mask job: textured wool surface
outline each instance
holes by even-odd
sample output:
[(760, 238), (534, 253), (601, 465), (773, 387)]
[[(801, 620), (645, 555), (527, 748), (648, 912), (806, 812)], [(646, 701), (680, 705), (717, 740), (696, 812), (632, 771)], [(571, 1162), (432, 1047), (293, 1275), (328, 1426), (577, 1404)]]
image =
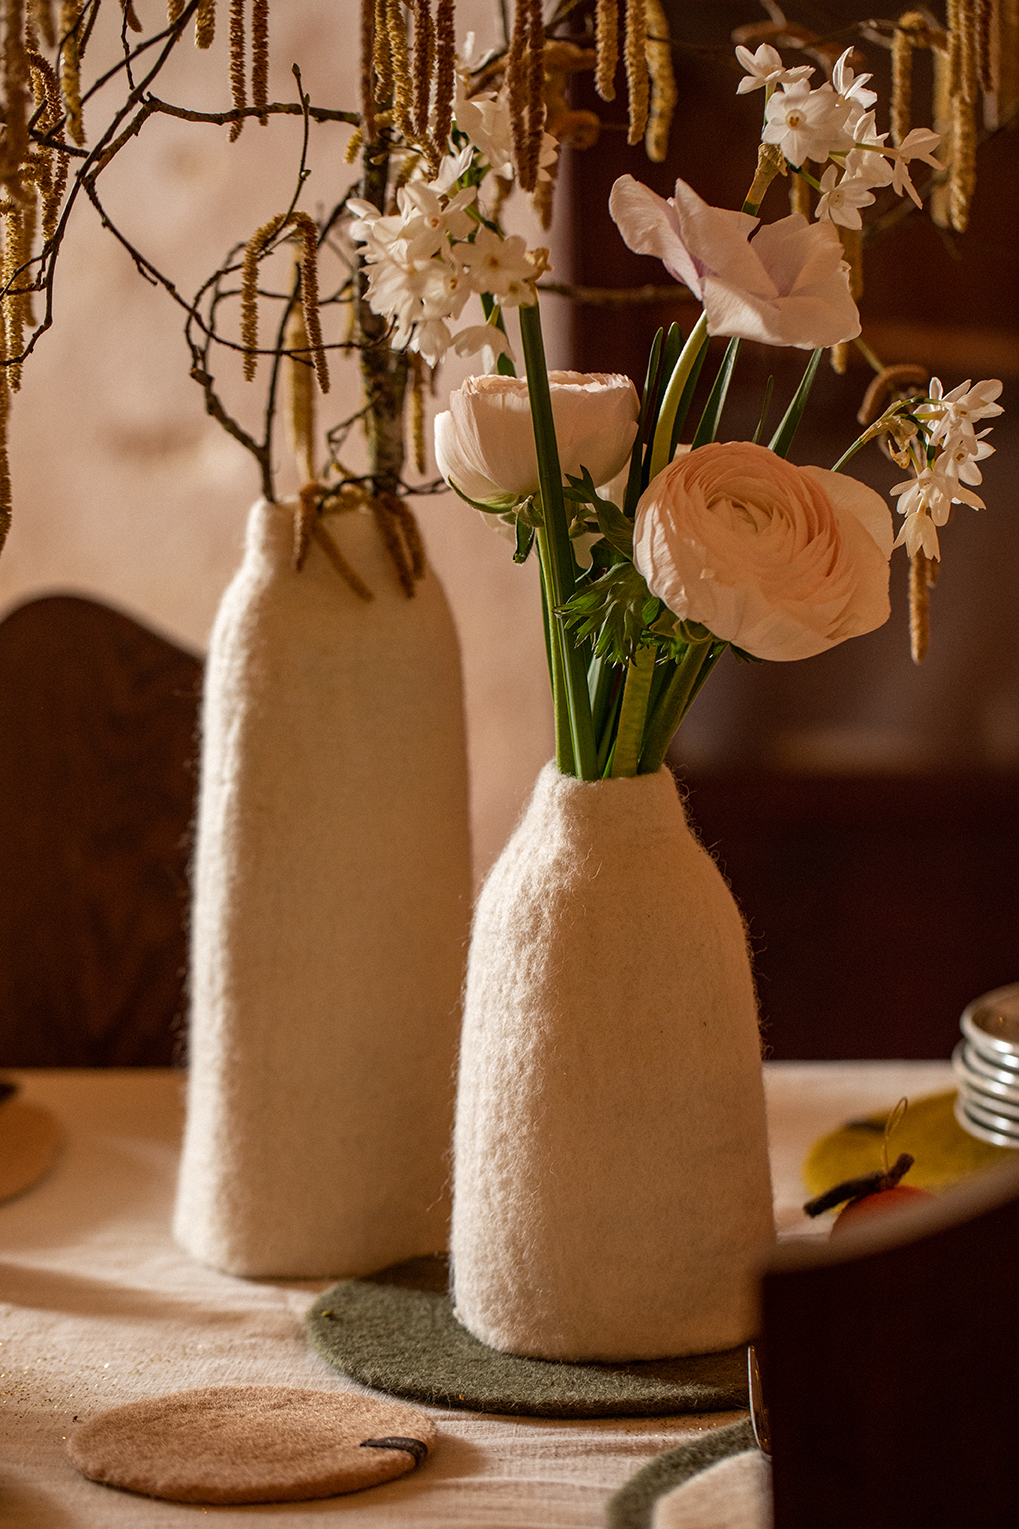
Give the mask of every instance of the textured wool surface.
[(174, 1233), (194, 1256), (234, 1275), (325, 1277), (361, 1273), (446, 1246), (452, 1097), (470, 897), (465, 740), (458, 645), (443, 591), (430, 571), (409, 600), (400, 589), (372, 517), (357, 512), (331, 517), (326, 525), (375, 597), (370, 604), (356, 598), (314, 541), (302, 571), (292, 568), (293, 510), (260, 502), (251, 513), (243, 564), (224, 597), (212, 636), (203, 705), (201, 775), (193, 911), (188, 1115)]
[(684, 1485), (675, 1488), (658, 1501), (651, 1519), (651, 1529), (772, 1529), (773, 1519), (770, 1462), (755, 1449), (717, 1463)]
[(16, 1197), (35, 1186), (50, 1172), (57, 1160), (64, 1140), (62, 1128), (51, 1112), (46, 1107), (13, 1096), (0, 1103), (0, 1202)]
[(774, 1234), (757, 1013), (744, 927), (727, 884), (691, 831), (670, 773), (585, 784), (547, 765), (515, 833), (490, 875), (476, 909), (468, 969), (456, 1124), (452, 1242), (456, 1314), (474, 1335), (496, 1348), (529, 1356), (585, 1360), (649, 1359), (730, 1348), (754, 1330), (755, 1263)]
[(427, 1455), (436, 1431), (430, 1419), (417, 1409), (347, 1394), (277, 1386), (212, 1386), (149, 1398), (102, 1412), (72, 1432), (67, 1447), (71, 1460), (85, 1476), (108, 1485), (172, 1501), (217, 1504), (296, 1501), (358, 1491), (405, 1474)]
[(453, 1317), (448, 1292), (448, 1266), (444, 1258), (417, 1259), (363, 1280), (340, 1283), (314, 1302), (305, 1329), (315, 1350), (343, 1373), (368, 1386), (420, 1402), (498, 1414), (574, 1418), (659, 1416), (740, 1408), (747, 1404), (746, 1350), (742, 1347), (727, 1352), (621, 1365), (577, 1364), (519, 1357), (495, 1350), (477, 1340)]
[(751, 1422), (747, 1419), (715, 1429), (690, 1442), (660, 1454), (646, 1465), (612, 1497), (608, 1506), (606, 1522), (608, 1529), (650, 1529), (657, 1503), (718, 1463), (752, 1450), (757, 1453)]

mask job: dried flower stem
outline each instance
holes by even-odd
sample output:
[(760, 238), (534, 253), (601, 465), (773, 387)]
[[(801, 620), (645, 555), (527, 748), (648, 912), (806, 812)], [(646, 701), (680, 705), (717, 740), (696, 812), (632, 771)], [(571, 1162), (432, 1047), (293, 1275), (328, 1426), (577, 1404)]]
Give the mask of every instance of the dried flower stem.
[(60, 21), (60, 80), (66, 113), (68, 133), (73, 143), (82, 147), (85, 142), (81, 100), (79, 54), (79, 31), (82, 9), (77, 0), (61, 0)]
[[(245, 0), (231, 0), (229, 27), (229, 61), (232, 98), (234, 107), (241, 112), (247, 107), (246, 67), (245, 62)], [(229, 142), (235, 142), (244, 126), (244, 117), (239, 117), (230, 125)]]
[(661, 0), (646, 0), (647, 29), (646, 54), (650, 84), (650, 105), (645, 140), (645, 148), (649, 161), (661, 164), (666, 159), (672, 120), (678, 100), (678, 93), (672, 62), (671, 40), (667, 17)]
[(595, 21), (597, 54), (594, 83), (598, 95), (605, 101), (615, 100), (615, 76), (618, 65), (618, 31), (619, 27), (618, 0), (597, 0)]
[(433, 127), (433, 138), (441, 153), (445, 152), (452, 124), (452, 117), (455, 89), (455, 70), (456, 48), (454, 0), (438, 0), (435, 21), (435, 93)]
[(794, 172), (789, 175), (789, 199), (790, 211), (800, 213), (809, 219), (811, 215), (811, 188), (809, 183), (803, 175)]
[(195, 43), (198, 48), (204, 50), (211, 47), (215, 33), (216, 11), (216, 0), (200, 0), (195, 19)]
[(268, 114), (264, 109), (268, 104), (269, 38), (269, 9), (268, 0), (253, 0), (251, 36), (252, 67), (251, 72), (252, 103), (260, 110), (259, 122), (261, 126), (268, 126)]
[(649, 83), (646, 50), (647, 27), (646, 0), (627, 0), (626, 17), (625, 57), (629, 104), (629, 125), (627, 143), (632, 146), (640, 143), (644, 135), (648, 117)]
[(928, 559), (921, 550), (910, 562), (909, 597), (911, 655), (914, 663), (918, 664), (922, 662), (928, 650), (930, 633), (929, 614), (930, 592), (935, 585), (938, 565), (936, 561)]

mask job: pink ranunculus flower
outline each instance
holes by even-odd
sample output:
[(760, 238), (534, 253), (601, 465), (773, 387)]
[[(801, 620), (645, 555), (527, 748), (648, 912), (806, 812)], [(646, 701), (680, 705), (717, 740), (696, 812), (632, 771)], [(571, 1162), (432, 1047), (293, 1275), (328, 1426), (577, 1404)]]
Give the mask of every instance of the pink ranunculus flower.
[(813, 466), (796, 467), (762, 446), (741, 442), (712, 444), (682, 452), (652, 480), (637, 506), (634, 561), (653, 593), (681, 618), (704, 624), (713, 634), (760, 658), (783, 661), (809, 657), (882, 625), (889, 616), (888, 565), (893, 539), (891, 516), (881, 496), (850, 477)]
[(703, 303), (709, 334), (743, 338), (773, 345), (812, 349), (856, 338), (861, 332), (858, 312), (849, 291), (848, 272), (838, 235), (830, 223), (811, 223), (798, 212), (761, 227), (751, 242), (749, 237), (760, 221), (751, 215), (708, 205), (683, 181), (677, 180), (673, 198), (665, 200), (627, 174), (615, 182), (610, 197), (610, 211), (627, 245), (636, 252), (658, 256), (674, 278), (685, 283)]
[[(467, 498), (505, 508), (538, 491), (538, 473), (527, 387), (525, 380), (495, 375), (469, 377), (449, 398), (450, 408), (435, 419), (435, 457), (440, 474)], [(631, 379), (620, 375), (553, 371), (548, 374), (561, 468), (564, 475), (579, 475), (581, 467), (587, 467), (596, 485), (608, 483), (628, 460), (637, 429), (639, 402)]]

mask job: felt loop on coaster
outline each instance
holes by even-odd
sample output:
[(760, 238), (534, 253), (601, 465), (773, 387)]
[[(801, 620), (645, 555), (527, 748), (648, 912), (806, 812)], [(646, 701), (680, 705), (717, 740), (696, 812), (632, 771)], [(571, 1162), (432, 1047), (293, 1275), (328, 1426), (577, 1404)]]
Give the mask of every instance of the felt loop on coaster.
[(579, 1363), (533, 1359), (502, 1353), (477, 1340), (455, 1319), (448, 1294), (448, 1265), (443, 1256), (411, 1260), (363, 1279), (340, 1282), (317, 1299), (308, 1315), (306, 1329), (310, 1344), (335, 1368), (368, 1387), (417, 1402), (499, 1414), (569, 1418), (648, 1416), (735, 1409), (747, 1406), (746, 1347), (677, 1359), (616, 1363)]
[(104, 1411), (76, 1429), (66, 1444), (71, 1461), (84, 1475), (103, 1484), (170, 1501), (222, 1505), (312, 1500), (357, 1491), (406, 1475), (427, 1457), (435, 1430), (427, 1415), (412, 1407), (342, 1392), (270, 1386), (219, 1386), (171, 1393)]

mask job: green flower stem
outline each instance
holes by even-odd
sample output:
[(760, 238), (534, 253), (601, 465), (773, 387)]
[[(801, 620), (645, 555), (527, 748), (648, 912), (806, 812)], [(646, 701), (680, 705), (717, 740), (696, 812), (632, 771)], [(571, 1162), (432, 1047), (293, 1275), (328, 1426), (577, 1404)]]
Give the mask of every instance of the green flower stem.
[(561, 654), (552, 637), (552, 628), (544, 562), (539, 554), (539, 566), (546, 654), (554, 709), (557, 769), (563, 774), (571, 775), (575, 774), (572, 741), (565, 687), (561, 670)]
[(663, 763), (674, 734), (701, 684), (724, 647), (710, 637), (702, 642), (691, 644), (679, 662), (674, 675), (661, 696), (647, 725), (638, 769), (641, 774), (657, 773)]
[(520, 305), (519, 317), (538, 467), (543, 524), (535, 537), (546, 583), (547, 621), (556, 677), (561, 676), (564, 708), (556, 701), (557, 761), (566, 758), (566, 750), (558, 735), (567, 723), (573, 763), (572, 773), (586, 780), (596, 779), (596, 752), (585, 658), (567, 634), (560, 613), (575, 590), (575, 567), (569, 536), (539, 311), (537, 303)]
[(655, 647), (639, 648), (628, 666), (611, 770), (612, 777), (631, 777), (637, 774), (657, 651)]
[(684, 389), (702, 348), (706, 345), (708, 336), (706, 315), (703, 311), (686, 342), (674, 369), (663, 398), (654, 435), (650, 466), (651, 479), (666, 466), (670, 456), (672, 428)]

